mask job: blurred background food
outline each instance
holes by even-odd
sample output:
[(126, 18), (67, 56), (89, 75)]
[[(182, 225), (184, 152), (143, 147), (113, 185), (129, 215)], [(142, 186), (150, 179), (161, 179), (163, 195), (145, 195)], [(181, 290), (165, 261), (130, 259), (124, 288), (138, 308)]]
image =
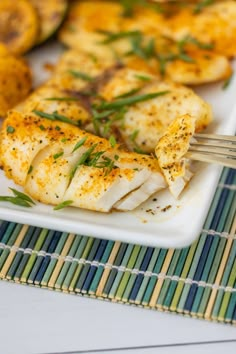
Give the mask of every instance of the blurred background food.
[(21, 101), (27, 97), (31, 90), (32, 84), (32, 76), (31, 71), (29, 67), (23, 58), (14, 57), (3, 44), (0, 44), (0, 116), (2, 117), (6, 114), (7, 110), (11, 108)]
[(231, 60), (236, 54), (236, 0), (191, 0), (187, 1), (177, 0), (69, 0), (1, 0), (0, 5), (0, 65), (1, 76), (0, 89), (0, 115), (3, 116), (7, 110), (26, 97), (31, 90), (31, 73), (26, 61), (19, 58), (36, 47), (51, 39), (56, 39), (69, 49), (86, 53), (113, 63), (119, 61), (129, 68), (149, 72), (161, 79), (168, 79), (174, 82), (192, 86), (224, 80), (228, 80), (232, 74)]

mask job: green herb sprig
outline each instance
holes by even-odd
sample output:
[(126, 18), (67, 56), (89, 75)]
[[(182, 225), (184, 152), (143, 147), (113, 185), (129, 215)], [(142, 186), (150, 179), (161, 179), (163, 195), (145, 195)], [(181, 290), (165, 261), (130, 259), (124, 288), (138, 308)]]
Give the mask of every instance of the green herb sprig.
[(167, 94), (170, 91), (164, 91), (146, 94), (140, 95), (133, 95), (137, 90), (131, 90), (124, 95), (117, 99), (111, 102), (102, 101), (100, 104), (94, 104), (92, 110), (92, 120), (95, 132), (99, 135), (106, 136), (108, 135), (111, 129), (112, 125), (116, 122), (120, 121), (120, 127), (122, 128), (124, 120), (125, 115), (128, 109), (128, 107), (134, 104), (148, 100)]
[(56, 112), (50, 113), (52, 114), (48, 113), (42, 111), (36, 110), (31, 111), (38, 116), (42, 118), (45, 118), (52, 121), (60, 121), (62, 122), (71, 124), (76, 126), (80, 125), (78, 123), (74, 121), (63, 115), (59, 114)]
[(82, 145), (83, 146), (88, 137), (86, 136), (84, 137), (80, 140), (77, 142), (72, 151), (72, 153), (79, 149)]
[(233, 78), (233, 74), (231, 74), (229, 78), (225, 80), (225, 82), (223, 84), (222, 89), (225, 90), (229, 87), (231, 83)]
[(198, 14), (199, 13), (206, 7), (214, 3), (214, 0), (203, 0), (201, 1), (197, 4), (196, 5), (193, 11), (194, 14)]
[(84, 165), (86, 165), (86, 162), (94, 150), (97, 146), (99, 144), (94, 144), (84, 152), (81, 156), (72, 170), (70, 174), (70, 176), (71, 180), (74, 176), (76, 172), (79, 167), (79, 166)]
[(98, 30), (97, 33), (98, 33), (105, 36), (105, 39), (100, 42), (102, 44), (108, 44), (112, 43), (121, 39), (128, 38), (132, 38), (141, 35), (141, 32), (139, 31), (129, 31), (113, 32), (101, 30)]
[(130, 139), (132, 141), (133, 145), (133, 150), (138, 153), (143, 154), (147, 154), (146, 152), (141, 149), (138, 145), (136, 141), (136, 139), (140, 131), (138, 129), (136, 130), (131, 134)]
[(128, 97), (111, 102), (102, 102), (99, 106), (95, 107), (99, 110), (102, 110), (115, 109), (129, 106), (158, 97), (166, 94), (170, 92), (168, 91), (159, 91), (161, 92), (156, 92), (147, 94), (139, 95)]
[(0, 196), (0, 201), (7, 202), (9, 202), (15, 205), (16, 205), (29, 208), (30, 207), (31, 207), (36, 204), (35, 203), (29, 196), (21, 192), (20, 192), (13, 188), (8, 188), (13, 192), (14, 196)]
[(70, 70), (67, 72), (73, 76), (73, 77), (81, 79), (85, 81), (86, 81), (90, 82), (94, 80), (94, 78), (87, 74), (83, 72), (75, 70)]
[(73, 202), (73, 200), (69, 200), (65, 201), (59, 204), (52, 209), (54, 210), (60, 210), (66, 207), (71, 205)]

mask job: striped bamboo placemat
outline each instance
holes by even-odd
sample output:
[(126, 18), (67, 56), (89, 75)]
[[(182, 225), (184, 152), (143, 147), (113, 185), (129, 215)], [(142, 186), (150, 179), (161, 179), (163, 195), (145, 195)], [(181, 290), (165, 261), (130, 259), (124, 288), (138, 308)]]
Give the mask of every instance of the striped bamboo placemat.
[(203, 230), (198, 240), (189, 247), (181, 249), (164, 249), (141, 246), (71, 234), (3, 221), (0, 225), (0, 278), (10, 281), (48, 288), (69, 293), (78, 294), (147, 307), (160, 310), (170, 311), (197, 317), (228, 323), (236, 323), (236, 224), (236, 170), (225, 169), (222, 175)]

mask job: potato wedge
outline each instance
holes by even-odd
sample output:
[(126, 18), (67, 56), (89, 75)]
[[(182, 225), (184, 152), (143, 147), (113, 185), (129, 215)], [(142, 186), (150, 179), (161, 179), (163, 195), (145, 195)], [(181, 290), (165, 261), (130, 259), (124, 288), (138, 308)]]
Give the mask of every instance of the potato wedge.
[(4, 97), (0, 96), (0, 117), (4, 117), (4, 116), (6, 113), (8, 109), (8, 105), (6, 99)]
[(9, 0), (5, 0), (0, 2), (0, 42), (4, 43), (10, 51), (11, 53), (18, 54), (22, 54), (28, 51), (35, 43), (38, 32), (39, 21), (35, 10), (30, 2), (26, 0), (21, 0), (15, 1)]
[(37, 44), (40, 44), (48, 39), (53, 36), (61, 24), (67, 12), (68, 4), (67, 0), (40, 0), (42, 1), (34, 0), (30, 0), (30, 1), (36, 10), (38, 14), (40, 23), (40, 27), (39, 36), (37, 40)]
[(10, 55), (10, 53), (6, 46), (4, 44), (0, 43), (0, 57), (5, 57)]
[(11, 56), (5, 57), (0, 57), (0, 89), (1, 105), (0, 114), (2, 118), (5, 115), (6, 111), (22, 100), (27, 96), (31, 89), (32, 85), (32, 78), (31, 71), (27, 64), (22, 60)]

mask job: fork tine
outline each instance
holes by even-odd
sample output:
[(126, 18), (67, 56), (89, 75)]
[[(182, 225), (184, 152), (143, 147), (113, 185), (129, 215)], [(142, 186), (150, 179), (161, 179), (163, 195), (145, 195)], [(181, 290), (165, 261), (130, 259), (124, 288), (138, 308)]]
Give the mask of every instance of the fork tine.
[(236, 136), (219, 135), (207, 134), (194, 134), (194, 138), (198, 140), (191, 142), (189, 150), (186, 155), (187, 158), (200, 161), (211, 163), (215, 163), (223, 165), (232, 168), (236, 169)]
[(198, 152), (188, 151), (185, 156), (190, 159), (205, 162), (210, 163), (214, 163), (218, 164), (231, 168), (236, 169), (236, 159), (229, 159), (231, 158), (216, 156), (218, 155), (209, 154), (202, 152), (203, 153)]
[(194, 134), (194, 138), (199, 139), (205, 139), (217, 141), (225, 141), (233, 143), (231, 144), (236, 144), (236, 136), (223, 135), (207, 134)]
[(196, 152), (203, 153), (211, 155), (213, 154), (216, 155), (221, 155), (225, 156), (229, 158), (236, 158), (236, 148), (235, 151), (231, 151), (230, 149), (226, 148), (222, 148), (220, 144), (218, 147), (209, 146), (204, 144), (202, 145), (194, 145), (193, 147), (191, 143), (189, 150), (190, 151)]
[(202, 142), (198, 141), (193, 141), (192, 143), (191, 141), (191, 146), (201, 147), (201, 146), (205, 147), (209, 147), (210, 149), (215, 148), (219, 148), (219, 147), (223, 149), (227, 149), (231, 151), (236, 151), (236, 145), (231, 143), (219, 142), (211, 142), (206, 141)]

